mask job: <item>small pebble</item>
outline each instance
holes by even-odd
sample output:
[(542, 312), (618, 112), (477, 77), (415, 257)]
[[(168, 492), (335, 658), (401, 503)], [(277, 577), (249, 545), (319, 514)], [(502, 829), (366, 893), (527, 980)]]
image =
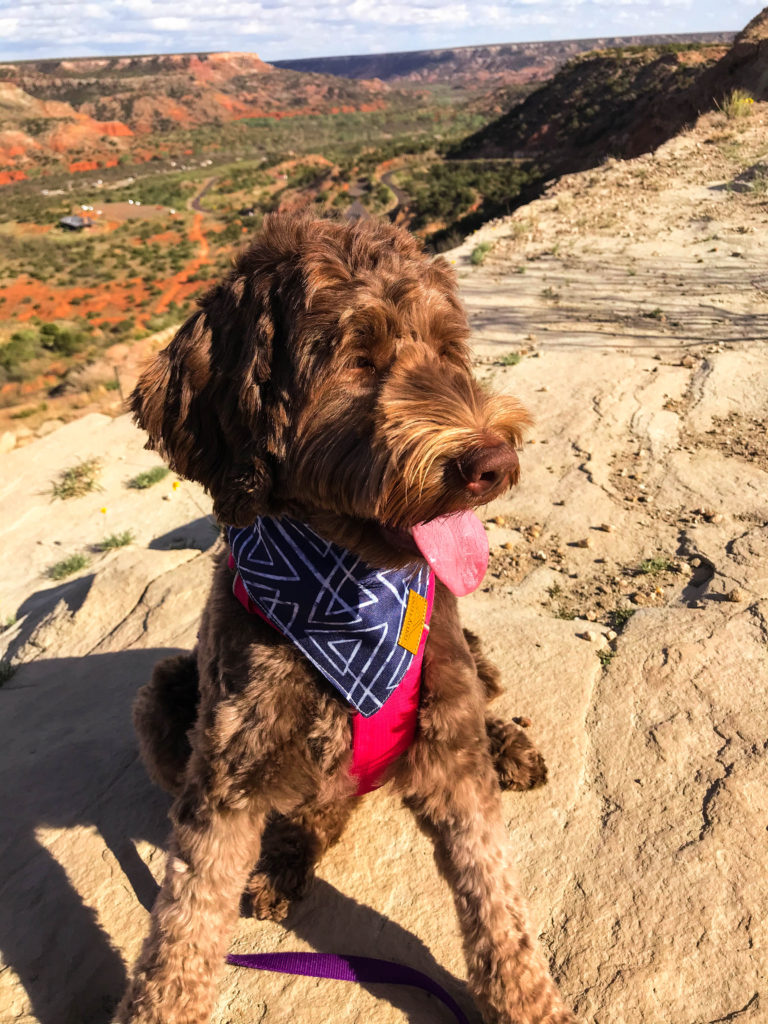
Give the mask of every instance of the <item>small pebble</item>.
[(697, 557), (692, 559), (690, 564), (694, 568), (699, 568), (701, 565), (701, 559)]
[(505, 550), (514, 550), (515, 546), (514, 542), (508, 541), (502, 544), (502, 548)]
[(496, 516), (490, 521), (494, 524), (500, 526), (504, 526), (506, 522), (504, 516)]
[(540, 550), (532, 553), (532, 557), (538, 560), (544, 561), (548, 558), (546, 552)]
[(590, 630), (579, 634), (578, 635), (579, 638), (592, 642), (596, 642), (600, 636), (595, 632)]
[(610, 533), (614, 532), (615, 528), (612, 524), (604, 523), (599, 527), (603, 532)]
[(608, 640), (611, 641), (615, 640), (617, 637), (617, 633), (613, 630), (609, 630), (605, 635)]
[(735, 603), (739, 603), (744, 601), (746, 596), (744, 592), (739, 588), (735, 588), (728, 592), (727, 597), (728, 601)]
[(588, 537), (575, 542), (575, 546), (582, 548), (593, 548), (593, 543), (592, 538)]
[(594, 611), (590, 610), (585, 615), (585, 617), (588, 621), (595, 622), (597, 617)]

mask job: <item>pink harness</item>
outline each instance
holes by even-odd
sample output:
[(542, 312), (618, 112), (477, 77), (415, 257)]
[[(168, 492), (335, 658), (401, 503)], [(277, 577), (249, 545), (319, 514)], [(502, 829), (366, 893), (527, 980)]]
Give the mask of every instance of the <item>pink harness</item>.
[[(352, 719), (352, 761), (350, 772), (358, 781), (357, 795), (365, 794), (381, 785), (387, 767), (409, 748), (415, 736), (417, 722), (423, 658), (434, 599), (434, 574), (430, 574), (425, 623), (418, 649), (405, 676), (380, 710), (367, 718), (356, 711)], [(239, 573), (235, 572), (233, 593), (247, 611), (258, 616), (273, 628), (277, 629), (266, 617), (249, 596)], [(230, 554), (229, 568), (235, 570), (235, 562)]]

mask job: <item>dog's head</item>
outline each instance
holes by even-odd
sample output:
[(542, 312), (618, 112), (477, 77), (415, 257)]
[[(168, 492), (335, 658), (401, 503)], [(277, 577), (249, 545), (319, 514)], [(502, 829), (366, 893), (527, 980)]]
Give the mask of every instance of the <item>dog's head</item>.
[(179, 475), (200, 482), (212, 494), (216, 516), (227, 525), (248, 526), (259, 514), (288, 514), (314, 525), (321, 534), (359, 553), (373, 564), (401, 564), (414, 556), (408, 533), (413, 525), (483, 504), (517, 481), (517, 451), (528, 416), (514, 398), (488, 395), (472, 378), (467, 341), (468, 327), (447, 262), (430, 259), (406, 231), (378, 222), (338, 223), (301, 216), (271, 215), (248, 249), (241, 253), (224, 281), (206, 294), (195, 312), (140, 378), (130, 400), (136, 419)]

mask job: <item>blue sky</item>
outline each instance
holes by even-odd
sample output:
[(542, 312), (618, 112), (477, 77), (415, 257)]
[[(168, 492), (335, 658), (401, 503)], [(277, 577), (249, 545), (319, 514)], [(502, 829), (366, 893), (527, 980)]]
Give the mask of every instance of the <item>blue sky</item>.
[(583, 38), (623, 35), (739, 30), (764, 7), (758, 0), (733, 0), (726, 6), (719, 0), (511, 0), (483, 3), (466, 0), (354, 0), (350, 3), (270, 0), (184, 0), (99, 0), (95, 2), (37, 2), (33, 0), (0, 0), (0, 60), (109, 54), (236, 50), (255, 52), (268, 61), (283, 58), (435, 48), (484, 43)]

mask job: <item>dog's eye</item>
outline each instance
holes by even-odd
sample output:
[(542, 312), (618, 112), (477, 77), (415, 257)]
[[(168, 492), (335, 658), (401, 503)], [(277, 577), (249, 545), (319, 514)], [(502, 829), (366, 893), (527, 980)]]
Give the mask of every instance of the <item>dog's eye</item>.
[(358, 356), (353, 363), (353, 367), (357, 369), (361, 369), (373, 372), (377, 369), (371, 359), (365, 356)]

